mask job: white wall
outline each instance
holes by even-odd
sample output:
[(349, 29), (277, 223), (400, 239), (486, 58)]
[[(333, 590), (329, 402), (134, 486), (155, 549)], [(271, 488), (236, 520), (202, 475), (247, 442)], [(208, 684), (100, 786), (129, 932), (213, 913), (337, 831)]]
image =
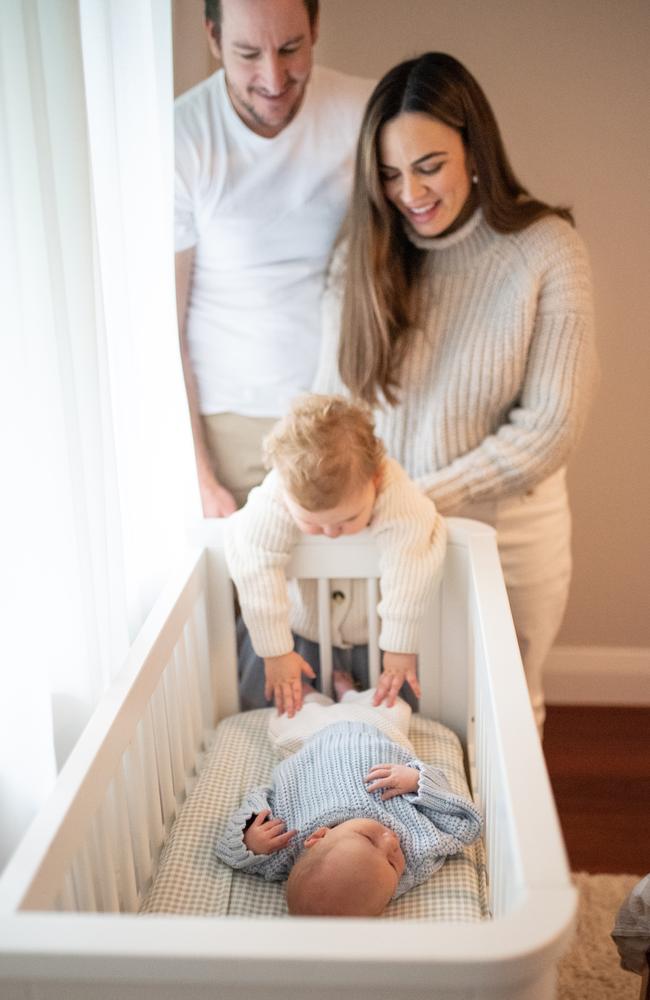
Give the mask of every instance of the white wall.
[[(650, 478), (648, 436), (650, 426), (650, 218), (648, 191), (650, 180), (650, 4), (645, 0), (342, 0), (321, 0), (321, 34), (318, 46), (318, 61), (361, 75), (376, 77), (397, 62), (428, 49), (446, 50), (461, 59), (478, 78), (495, 109), (515, 169), (526, 186), (543, 199), (572, 205), (592, 258), (596, 289), (599, 349), (603, 368), (602, 386), (586, 433), (569, 469), (575, 519), (574, 538), (575, 572), (569, 608), (560, 638), (565, 646), (634, 647), (650, 649)], [(202, 0), (175, 0), (176, 82), (178, 93), (206, 75), (210, 66), (201, 32)]]

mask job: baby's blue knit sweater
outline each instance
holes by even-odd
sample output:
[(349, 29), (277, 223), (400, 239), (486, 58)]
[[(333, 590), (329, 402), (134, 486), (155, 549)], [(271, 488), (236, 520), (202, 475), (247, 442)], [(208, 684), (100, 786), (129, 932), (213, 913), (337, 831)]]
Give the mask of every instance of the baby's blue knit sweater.
[[(469, 800), (453, 793), (442, 771), (416, 759), (372, 725), (354, 722), (338, 722), (315, 733), (299, 751), (276, 766), (269, 785), (252, 790), (231, 817), (216, 846), (217, 856), (230, 866), (263, 876), (266, 880), (285, 880), (302, 850), (305, 839), (320, 827), (331, 827), (350, 819), (371, 817), (398, 834), (406, 865), (394, 895), (398, 896), (425, 880), (443, 864), (446, 857), (459, 852), (479, 836), (482, 824), (480, 813)], [(270, 808), (272, 816), (286, 821), (286, 828), (298, 831), (287, 847), (271, 855), (255, 855), (244, 846), (243, 835), (250, 817)], [(420, 771), (418, 791), (383, 801), (380, 792), (368, 793), (364, 780), (372, 766), (385, 763), (406, 764)]]

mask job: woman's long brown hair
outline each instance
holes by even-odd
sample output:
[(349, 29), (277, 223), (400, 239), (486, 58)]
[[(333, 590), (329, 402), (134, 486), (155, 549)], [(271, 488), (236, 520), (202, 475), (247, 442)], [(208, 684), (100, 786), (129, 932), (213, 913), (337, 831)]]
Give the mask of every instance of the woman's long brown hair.
[(342, 379), (354, 396), (376, 406), (382, 397), (393, 406), (398, 400), (400, 370), (427, 299), (421, 293), (419, 280), (425, 254), (408, 239), (401, 216), (384, 195), (378, 166), (379, 133), (386, 123), (404, 112), (425, 114), (457, 130), (462, 137), (471, 169), (478, 179), (472, 193), (488, 224), (499, 233), (519, 231), (545, 215), (555, 214), (573, 223), (571, 212), (567, 208), (550, 206), (530, 196), (511, 169), (492, 109), (477, 81), (457, 59), (443, 53), (428, 53), (395, 66), (380, 81), (371, 95), (364, 115), (357, 149), (351, 206), (342, 234), (348, 244), (339, 351), (339, 368)]

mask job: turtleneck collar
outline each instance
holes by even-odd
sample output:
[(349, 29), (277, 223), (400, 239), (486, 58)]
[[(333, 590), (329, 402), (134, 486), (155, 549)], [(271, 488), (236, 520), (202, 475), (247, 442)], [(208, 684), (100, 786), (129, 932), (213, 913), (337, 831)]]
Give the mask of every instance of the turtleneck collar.
[(438, 271), (441, 266), (456, 269), (474, 261), (478, 255), (492, 244), (495, 234), (486, 222), (481, 208), (477, 208), (471, 217), (457, 230), (447, 235), (436, 237), (424, 237), (416, 233), (408, 223), (404, 221), (404, 229), (409, 240), (418, 248), (435, 253), (435, 266)]
[(447, 235), (427, 237), (419, 235), (406, 220), (404, 224), (404, 229), (410, 241), (420, 249), (429, 250), (443, 250), (453, 246), (462, 241), (472, 234), (483, 219), (482, 209), (477, 208), (467, 221), (458, 229)]

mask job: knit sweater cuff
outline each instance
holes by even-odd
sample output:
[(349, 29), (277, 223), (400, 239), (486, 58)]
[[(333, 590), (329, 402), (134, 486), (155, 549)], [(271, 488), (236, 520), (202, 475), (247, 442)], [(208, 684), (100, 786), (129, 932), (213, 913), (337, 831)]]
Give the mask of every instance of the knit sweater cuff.
[(445, 775), (440, 769), (414, 759), (409, 762), (409, 766), (414, 767), (420, 772), (417, 792), (408, 794), (404, 796), (408, 801), (422, 809), (431, 811), (436, 817), (435, 822), (440, 832), (448, 835), (446, 849), (449, 853), (453, 853), (464, 845), (472, 843), (481, 833), (483, 822), (480, 812), (469, 798), (454, 793)]
[(416, 768), (419, 772), (418, 791), (406, 797), (412, 801), (417, 801), (428, 805), (435, 801), (453, 794), (451, 787), (443, 771), (415, 759), (409, 762), (409, 766)]
[(245, 803), (230, 817), (226, 830), (216, 843), (215, 852), (218, 857), (232, 868), (254, 870), (261, 867), (268, 862), (268, 855), (257, 855), (247, 849), (244, 843), (244, 830), (249, 820), (258, 813), (268, 808), (268, 804), (263, 795), (256, 796), (253, 792), (247, 799)]
[(410, 621), (400, 617), (383, 617), (379, 640), (379, 647), (386, 652), (416, 654), (419, 650), (421, 630), (421, 621), (418, 619)]
[(263, 658), (283, 655), (294, 650), (294, 641), (292, 633), (285, 620), (274, 621), (272, 616), (261, 616), (259, 620), (252, 620), (245, 616), (245, 621), (255, 653)]

